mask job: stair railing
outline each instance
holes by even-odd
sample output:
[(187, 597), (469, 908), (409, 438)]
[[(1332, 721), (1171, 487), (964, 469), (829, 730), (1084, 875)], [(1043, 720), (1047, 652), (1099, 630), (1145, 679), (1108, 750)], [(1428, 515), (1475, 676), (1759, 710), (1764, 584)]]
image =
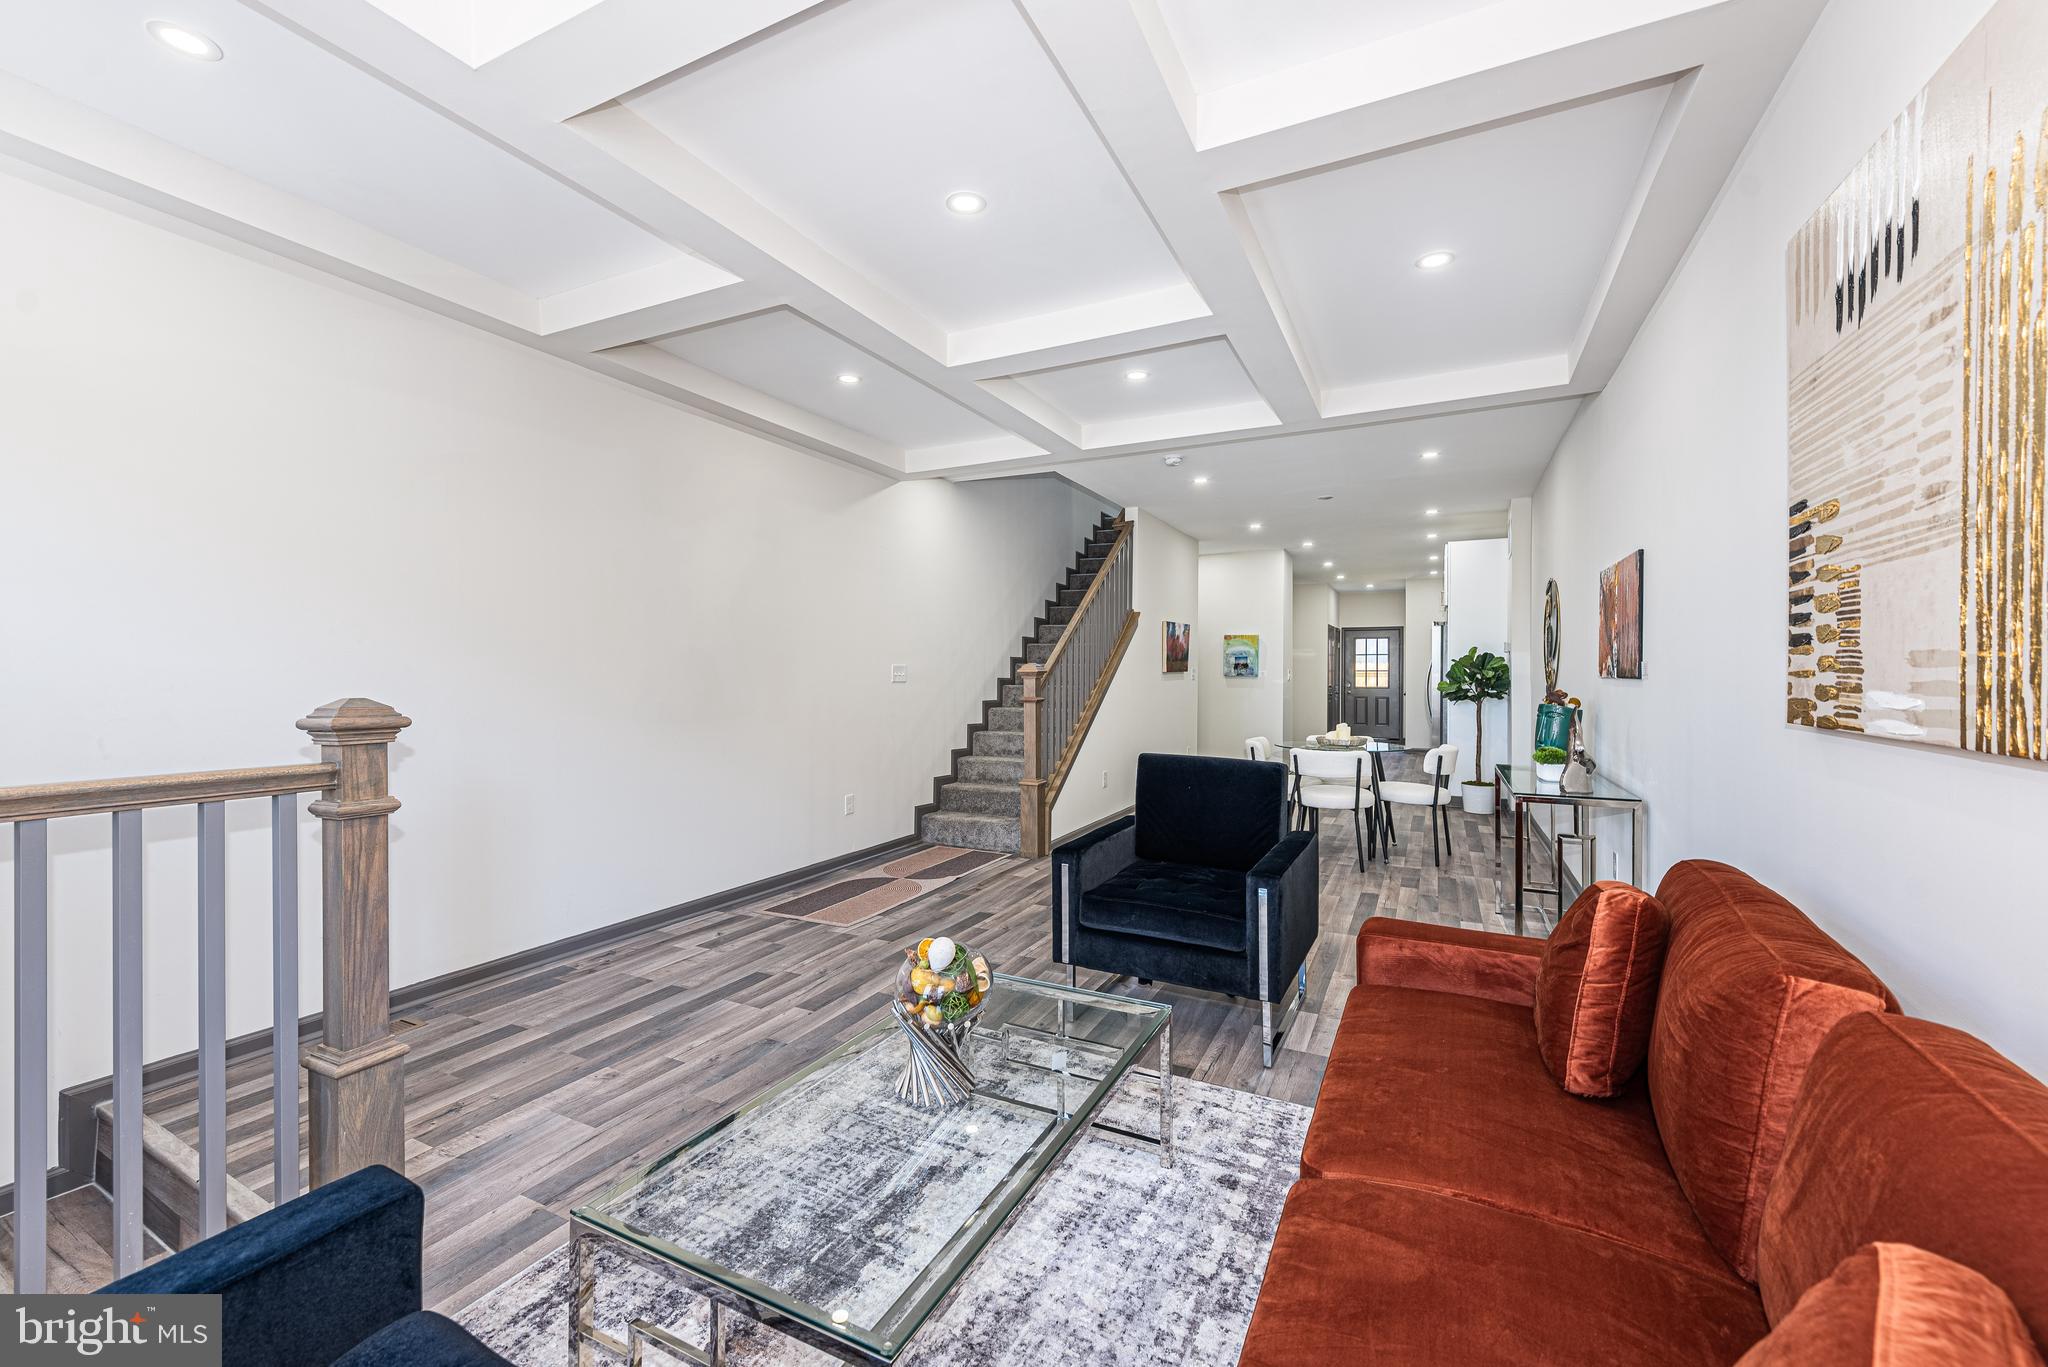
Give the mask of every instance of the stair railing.
[(1019, 671), (1023, 688), (1024, 774), (1020, 784), (1020, 847), (1024, 854), (1041, 857), (1049, 853), (1051, 812), (1138, 623), (1139, 614), (1132, 609), (1134, 556), (1131, 524), (1120, 516), (1115, 523), (1116, 536), (1076, 610), (1048, 658), (1041, 664), (1025, 664)]
[[(30, 1294), (46, 1290), (49, 1099), (49, 821), (108, 816), (112, 828), (113, 1224), (116, 1274), (125, 1275), (143, 1264), (144, 897), (142, 811), (189, 804), (197, 807), (198, 1201), (202, 1236), (220, 1232), (227, 1224), (226, 1013), (226, 802), (267, 797), (270, 802), (275, 1203), (299, 1193), (299, 1071), (308, 1074), (309, 1174), (315, 1186), (375, 1163), (403, 1170), (403, 1044), (391, 1035), (389, 1014), (388, 817), (400, 804), (388, 792), (388, 747), (410, 720), (382, 703), (354, 697), (328, 704), (295, 724), (321, 746), (321, 760), (269, 767), (0, 788), (0, 821), (14, 828), (14, 1291)], [(318, 793), (309, 810), (322, 824), (322, 1038), (300, 1055), (297, 805), (304, 793)]]

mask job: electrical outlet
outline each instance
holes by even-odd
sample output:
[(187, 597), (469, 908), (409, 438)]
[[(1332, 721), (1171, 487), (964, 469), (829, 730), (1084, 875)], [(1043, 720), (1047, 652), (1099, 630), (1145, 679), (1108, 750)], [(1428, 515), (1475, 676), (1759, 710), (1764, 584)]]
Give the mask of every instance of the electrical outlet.
[(900, 684), (908, 682), (908, 664), (892, 664), (890, 682)]
[(1101, 787), (1105, 789), (1108, 787), (1109, 779), (1109, 771), (1104, 769), (1101, 773)]
[(855, 810), (855, 794), (849, 793), (844, 795), (843, 800), (843, 814), (849, 816), (854, 814)]

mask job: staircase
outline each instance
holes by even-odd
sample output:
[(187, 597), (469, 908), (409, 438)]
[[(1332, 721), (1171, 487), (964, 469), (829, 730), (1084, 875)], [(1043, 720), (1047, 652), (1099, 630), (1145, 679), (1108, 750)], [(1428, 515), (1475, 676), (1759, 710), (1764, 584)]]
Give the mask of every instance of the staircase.
[(921, 809), (919, 836), (928, 843), (1011, 853), (1021, 852), (1021, 782), (1025, 776), (1024, 685), (1018, 672), (1024, 664), (1042, 664), (1052, 655), (1119, 534), (1115, 515), (1105, 513), (1075, 560), (1055, 598), (1046, 602), (1031, 637), (1024, 638), (1021, 654), (1013, 657), (995, 698), (983, 703), (983, 720), (968, 727), (968, 748), (954, 751), (952, 773), (935, 781), (936, 808)]

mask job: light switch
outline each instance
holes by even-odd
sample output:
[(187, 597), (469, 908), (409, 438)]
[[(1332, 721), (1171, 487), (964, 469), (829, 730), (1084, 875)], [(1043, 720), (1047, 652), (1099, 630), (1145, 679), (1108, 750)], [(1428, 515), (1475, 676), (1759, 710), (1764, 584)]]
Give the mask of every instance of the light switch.
[(908, 664), (892, 664), (891, 669), (891, 683), (907, 683), (908, 677)]

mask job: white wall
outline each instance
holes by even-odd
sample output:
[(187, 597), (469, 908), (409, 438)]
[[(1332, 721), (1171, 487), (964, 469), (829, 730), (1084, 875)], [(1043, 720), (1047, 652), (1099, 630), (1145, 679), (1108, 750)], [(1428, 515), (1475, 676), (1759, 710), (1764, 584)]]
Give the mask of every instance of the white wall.
[(1436, 742), (1435, 720), (1441, 702), (1434, 685), (1438, 680), (1431, 652), (1432, 627), (1444, 620), (1442, 577), (1425, 576), (1407, 581), (1403, 593), (1405, 708), (1406, 739), (1410, 748), (1427, 748)]
[(1527, 763), (1534, 749), (1534, 710), (1544, 693), (1541, 633), (1540, 592), (1534, 583), (1533, 499), (1525, 497), (1509, 500), (1509, 589), (1507, 603), (1507, 657), (1512, 671), (1508, 716), (1508, 736), (1505, 754), (1518, 763)]
[(1405, 626), (1405, 592), (1398, 590), (1350, 591), (1339, 594), (1338, 624), (1341, 628)]
[(1291, 671), (1283, 733), (1290, 740), (1326, 729), (1328, 722), (1328, 631), (1339, 620), (1339, 597), (1326, 582), (1298, 582), (1293, 587), (1291, 624)]
[[(1448, 653), (1454, 661), (1473, 647), (1502, 656), (1508, 652), (1511, 564), (1508, 541), (1504, 538), (1446, 542), (1443, 553)], [(1483, 704), (1457, 703), (1448, 709), (1447, 739), (1460, 748), (1460, 768), (1468, 779), (1473, 772), (1477, 706), (1484, 706), (1484, 747), (1479, 770), (1482, 778), (1491, 776), (1495, 765), (1507, 759), (1511, 742), (1506, 699)]]
[[(1826, 9), (1691, 252), (1605, 392), (1582, 408), (1536, 495), (1537, 581), (1556, 576), (1563, 595), (1563, 679), (1588, 705), (1593, 751), (1605, 774), (1648, 796), (1652, 877), (1680, 858), (1709, 857), (1736, 863), (1795, 901), (1872, 965), (1912, 1010), (1974, 1031), (2036, 1073), (2048, 1076), (2048, 1016), (2042, 1009), (2041, 967), (2048, 959), (2039, 856), (2048, 824), (2048, 769), (1786, 726), (1784, 711), (1784, 506), (1786, 479), (1785, 243), (1988, 8), (1984, 1), (1837, 0)], [(1598, 569), (1640, 546), (1645, 549), (1645, 679), (1597, 680), (1594, 637)]]
[[(1198, 566), (1199, 599), (1192, 656), (1198, 676), (1198, 748), (1203, 754), (1242, 757), (1245, 738), (1261, 734), (1277, 742), (1286, 735), (1286, 697), (1292, 614), (1292, 572), (1290, 556), (1285, 551), (1263, 550), (1201, 555)], [(1262, 671), (1257, 679), (1225, 678), (1221, 669), (1224, 634), (1259, 634)]]
[[(896, 483), (791, 451), (435, 315), (203, 243), (0, 174), (0, 259), (9, 262), (0, 355), (6, 486), (0, 502), (0, 642), (0, 781), (11, 784), (287, 762), (312, 754), (291, 723), (317, 705), (353, 693), (388, 701), (415, 719), (393, 754), (392, 974), (402, 985), (901, 836), (1101, 506), (1057, 480)], [(54, 1080), (64, 1084), (108, 1072), (106, 821), (53, 824)], [(147, 1054), (165, 1056), (192, 1046), (193, 816), (184, 808), (147, 815)], [(231, 1033), (268, 1024), (267, 846), (261, 804), (235, 804), (230, 817)], [(301, 817), (306, 944), (317, 945), (317, 834)], [(307, 954), (306, 1008), (318, 1006), (317, 954)], [(11, 852), (0, 852), (0, 898), (11, 897)], [(12, 1010), (0, 1009), (0, 1056), (7, 1053)]]
[(1197, 698), (1202, 683), (1191, 654), (1189, 671), (1177, 674), (1163, 673), (1163, 622), (1196, 622), (1198, 587), (1196, 541), (1174, 526), (1140, 509), (1126, 510), (1133, 523), (1133, 604), (1141, 620), (1052, 813), (1054, 840), (1134, 804), (1136, 755), (1147, 752), (1193, 753), (1197, 740)]

